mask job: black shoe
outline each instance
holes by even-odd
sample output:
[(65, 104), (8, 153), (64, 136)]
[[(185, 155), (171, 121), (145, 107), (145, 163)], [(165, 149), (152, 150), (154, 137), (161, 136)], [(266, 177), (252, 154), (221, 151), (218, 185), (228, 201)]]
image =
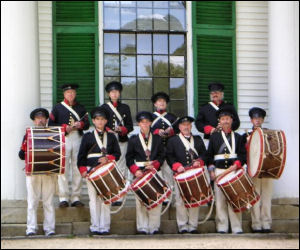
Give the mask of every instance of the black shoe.
[(252, 233), (262, 233), (262, 230), (260, 229), (261, 230), (255, 229), (256, 230), (252, 229)]
[(74, 207), (84, 207), (84, 204), (80, 201), (76, 201), (72, 203), (71, 206)]
[(93, 235), (102, 235), (102, 233), (98, 231), (90, 231), (90, 234)]
[(163, 232), (159, 230), (155, 230), (152, 234), (154, 235), (163, 234)]
[(49, 232), (45, 232), (45, 236), (47, 236), (47, 237), (55, 235), (55, 232), (51, 231), (52, 232), (47, 233)]
[(262, 233), (271, 233), (272, 232), (271, 229), (262, 229)]
[(114, 202), (113, 201), (112, 206), (121, 206), (122, 204), (122, 202), (118, 201)]
[(243, 231), (238, 231), (240, 232), (236, 232), (235, 234), (243, 234)]
[(186, 230), (182, 230), (178, 232), (180, 233), (178, 234), (185, 234), (189, 232)]
[(67, 201), (63, 201), (59, 203), (59, 207), (62, 208), (64, 208), (69, 207), (69, 203)]
[(103, 235), (110, 235), (110, 232), (109, 231), (105, 231), (100, 233)]
[(30, 232), (25, 235), (27, 236), (35, 236), (37, 234), (34, 232)]
[(222, 234), (226, 234), (226, 232), (224, 231), (219, 231), (216, 233)]
[(199, 234), (199, 231), (197, 230), (193, 230), (189, 232), (192, 234)]
[(146, 235), (148, 234), (144, 231), (137, 231), (137, 233), (135, 234), (140, 235)]

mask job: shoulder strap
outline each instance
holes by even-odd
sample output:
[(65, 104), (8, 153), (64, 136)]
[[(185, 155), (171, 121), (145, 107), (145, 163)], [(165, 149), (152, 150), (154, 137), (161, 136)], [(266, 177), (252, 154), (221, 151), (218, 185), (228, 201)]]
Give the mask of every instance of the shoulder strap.
[(114, 113), (121, 124), (123, 127), (124, 125), (124, 123), (122, 117), (118, 111), (113, 105), (111, 102), (108, 102), (107, 104), (111, 109)]
[(73, 114), (77, 120), (78, 122), (80, 119), (80, 118), (76, 111), (68, 105), (63, 101), (60, 103)]

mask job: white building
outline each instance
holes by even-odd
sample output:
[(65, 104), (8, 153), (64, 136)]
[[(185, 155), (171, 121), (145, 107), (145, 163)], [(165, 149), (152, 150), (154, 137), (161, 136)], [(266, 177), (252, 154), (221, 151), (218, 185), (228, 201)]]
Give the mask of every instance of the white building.
[[(286, 166), (282, 176), (274, 185), (274, 198), (299, 198), (299, 2), (293, 1), (274, 2), (260, 1), (239, 1), (232, 4), (232, 20), (233, 25), (222, 30), (222, 34), (232, 32), (234, 67), (233, 73), (234, 83), (232, 93), (241, 121), (240, 134), (247, 128), (251, 128), (247, 111), (253, 106), (259, 106), (267, 110), (266, 126), (272, 129), (283, 129), (287, 139), (287, 155)], [(57, 44), (55, 40), (68, 24), (58, 21), (58, 16), (53, 14), (54, 8), (60, 7), (49, 1), (39, 1), (16, 2), (1, 2), (1, 161), (1, 200), (26, 199), (25, 176), (23, 170), (25, 163), (18, 158), (18, 153), (26, 127), (32, 125), (28, 115), (35, 107), (45, 107), (50, 111), (55, 101), (59, 101), (56, 91), (56, 86), (59, 82), (57, 68)], [(180, 1), (178, 6), (142, 7), (144, 8), (125, 6), (108, 6), (101, 2), (95, 3), (96, 19), (89, 29), (95, 34), (95, 62), (96, 67), (94, 80), (96, 83), (93, 103), (103, 103), (105, 98), (104, 91), (105, 77), (109, 80), (108, 70), (103, 66), (110, 63), (105, 59), (114, 57), (105, 50), (105, 38), (107, 33), (126, 33), (139, 35), (139, 31), (127, 29), (122, 31), (114, 27), (106, 28), (105, 18), (115, 11), (121, 10), (121, 21), (118, 17), (109, 20), (124, 25), (143, 25), (131, 18), (136, 9), (139, 17), (144, 13), (160, 14), (166, 12), (175, 16), (183, 26), (183, 30), (176, 30), (179, 24), (169, 18), (169, 28), (156, 34), (155, 25), (161, 28), (164, 24), (155, 19), (151, 20), (153, 40), (163, 35), (172, 40), (176, 35), (185, 37), (185, 53), (180, 56), (171, 53), (171, 46), (165, 57), (170, 59), (170, 64), (182, 66), (184, 70), (180, 79), (170, 67), (168, 90), (179, 100), (172, 105), (174, 111), (183, 112), (186, 105), (185, 112), (194, 117), (201, 99), (198, 95), (199, 87), (195, 78), (201, 73), (197, 72), (197, 60), (195, 51), (197, 34), (203, 34), (213, 26), (197, 26), (197, 8), (206, 8), (187, 1), (183, 9)], [(132, 107), (139, 109), (148, 105), (139, 91), (139, 85), (135, 84), (136, 100), (131, 101)], [(152, 61), (154, 67), (156, 56), (154, 52), (143, 58)], [(125, 74), (120, 76), (131, 87), (130, 77)], [(155, 90), (155, 70), (153, 66), (153, 77), (150, 82)], [(126, 67), (130, 71), (130, 65), (119, 63), (119, 71)], [(135, 80), (139, 79), (139, 69), (133, 69), (135, 73)], [(181, 86), (185, 90), (183, 95), (175, 96), (182, 91)], [(215, 34), (212, 28), (207, 34)], [(183, 80), (184, 85), (177, 85)], [(162, 87), (161, 81), (157, 87)], [(136, 58), (132, 57), (135, 63)]]

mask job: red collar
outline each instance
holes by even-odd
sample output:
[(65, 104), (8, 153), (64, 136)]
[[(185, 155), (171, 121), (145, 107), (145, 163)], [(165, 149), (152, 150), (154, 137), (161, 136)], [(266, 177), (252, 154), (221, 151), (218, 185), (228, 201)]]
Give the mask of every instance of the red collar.
[(225, 134), (228, 134), (232, 132), (232, 130), (230, 129), (227, 131), (225, 131), (223, 130)]
[(167, 111), (165, 110), (157, 110), (158, 113), (162, 114)]
[(223, 102), (223, 101), (222, 99), (219, 103), (218, 105), (214, 100), (213, 102), (215, 105), (220, 106)]
[(115, 102), (114, 103), (111, 99), (110, 101), (116, 109), (117, 105), (118, 106), (119, 101)]
[(144, 133), (141, 133), (144, 139), (146, 138), (148, 139), (150, 135), (150, 131), (147, 138), (146, 136)]
[[(66, 99), (64, 99), (64, 102), (69, 106), (71, 106), (68, 100)], [(76, 105), (76, 100), (74, 100), (74, 102), (72, 106)]]
[(190, 138), (192, 135), (192, 133), (190, 133), (190, 136), (186, 137), (188, 136), (185, 136), (181, 131), (180, 133), (186, 138)]

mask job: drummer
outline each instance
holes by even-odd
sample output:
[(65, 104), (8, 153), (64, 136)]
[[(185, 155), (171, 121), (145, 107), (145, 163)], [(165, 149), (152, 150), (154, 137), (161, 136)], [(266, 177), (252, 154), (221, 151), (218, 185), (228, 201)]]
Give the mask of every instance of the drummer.
[[(57, 176), (53, 175), (46, 175), (38, 175), (26, 176), (27, 198), (28, 207), (27, 210), (27, 223), (26, 236), (31, 236), (36, 235), (38, 229), (37, 222), (37, 210), (39, 202), (41, 196), (43, 203), (44, 214), (44, 218), (43, 229), (46, 236), (50, 236), (55, 234), (55, 210), (53, 202), (53, 198), (55, 193), (55, 189), (57, 178)], [(43, 108), (39, 108), (31, 111), (30, 118), (33, 120), (34, 126), (47, 126), (49, 116), (49, 112)], [(22, 160), (25, 160), (27, 148), (27, 139), (25, 134), (19, 154), (19, 158)]]
[[(105, 164), (112, 160), (118, 161), (121, 154), (120, 148), (116, 137), (112, 133), (107, 133), (105, 128), (108, 120), (109, 115), (105, 109), (96, 106), (91, 112), (92, 121), (95, 127), (95, 131), (84, 134), (80, 147), (78, 157), (78, 164), (80, 172), (83, 178), (95, 167), (100, 164)], [(98, 196), (96, 190), (91, 182), (87, 181), (88, 194), (90, 199), (89, 203), (91, 219), (90, 231), (92, 235), (106, 235), (110, 234), (110, 225), (111, 221), (110, 210), (110, 205), (106, 205)]]
[[(200, 136), (193, 136), (191, 132), (192, 127), (192, 123), (194, 120), (194, 118), (188, 116), (184, 116), (176, 121), (173, 127), (177, 130), (180, 129), (180, 133), (173, 137), (169, 139), (167, 147), (167, 161), (170, 167), (171, 166), (174, 173), (180, 173), (184, 172), (186, 167), (191, 167), (189, 166), (197, 167), (204, 166), (204, 158), (206, 153), (206, 149), (203, 141)], [(176, 209), (176, 214), (178, 229), (179, 233), (191, 233), (195, 234), (199, 233), (197, 229), (198, 227), (199, 207), (193, 208), (186, 208), (182, 199), (177, 185), (175, 185)]]
[[(165, 160), (165, 151), (160, 135), (153, 135), (150, 131), (151, 125), (153, 120), (152, 113), (145, 111), (140, 111), (136, 116), (136, 120), (140, 128), (140, 134), (134, 135), (129, 139), (126, 157), (126, 162), (127, 166), (133, 175), (137, 178), (142, 178), (144, 170), (149, 170), (156, 169), (158, 172)], [(153, 209), (149, 210), (136, 198), (136, 212), (137, 234), (159, 234), (161, 212), (162, 204), (159, 205)]]
[[(260, 195), (260, 200), (251, 208), (252, 232), (255, 233), (270, 233), (271, 231), (272, 218), (271, 217), (271, 204), (273, 184), (273, 178), (261, 178), (255, 177), (252, 179), (254, 184), (256, 192)], [(267, 112), (263, 109), (258, 107), (254, 107), (249, 110), (249, 115), (251, 122), (253, 125), (252, 129), (253, 131), (257, 128), (261, 128), (264, 121)], [(246, 143), (246, 148), (248, 151), (248, 145), (251, 133), (251, 132), (243, 134), (244, 143)]]
[[(215, 180), (217, 176), (223, 173), (227, 169), (234, 165), (236, 169), (241, 168), (246, 161), (246, 152), (241, 135), (232, 131), (232, 127), (234, 112), (231, 108), (224, 108), (219, 110), (218, 110), (216, 114), (222, 130), (220, 132), (214, 133), (210, 137), (207, 154), (207, 164), (211, 180)], [(216, 209), (216, 225), (218, 233), (228, 233), (229, 227), (229, 223), (228, 218), (230, 221), (232, 234), (243, 234), (241, 217), (241, 213), (234, 213), (232, 207), (228, 204), (224, 195), (215, 182), (214, 191), (215, 189)]]

